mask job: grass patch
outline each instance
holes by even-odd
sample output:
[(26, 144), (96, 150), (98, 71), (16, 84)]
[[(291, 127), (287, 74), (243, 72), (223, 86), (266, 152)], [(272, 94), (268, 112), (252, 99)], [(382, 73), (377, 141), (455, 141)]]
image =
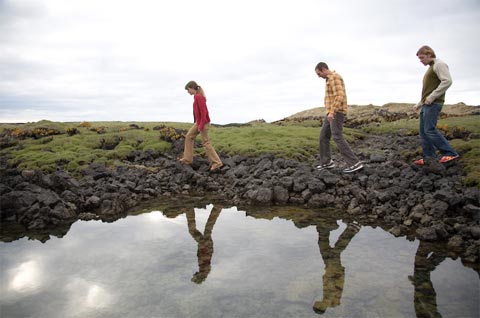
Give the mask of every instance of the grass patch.
[[(372, 123), (364, 126), (362, 130), (367, 133), (379, 134), (400, 133), (411, 135), (418, 135), (419, 131), (419, 119), (401, 119), (393, 122)], [(479, 125), (480, 118), (479, 116), (471, 115), (472, 116), (458, 117), (451, 117), (438, 120), (438, 126), (448, 126), (449, 129), (458, 128), (463, 128), (478, 136), (480, 135), (480, 123)]]
[[(16, 145), (0, 150), (0, 155), (5, 157), (12, 163), (22, 169), (40, 169), (46, 171), (53, 171), (59, 166), (70, 172), (78, 172), (85, 166), (93, 162), (102, 163), (111, 166), (117, 165), (132, 151), (137, 150), (141, 151), (152, 150), (159, 152), (164, 152), (170, 149), (171, 144), (159, 139), (159, 131), (152, 129), (162, 124), (179, 129), (189, 130), (191, 123), (165, 123), (153, 122), (147, 123), (103, 122), (81, 123), (57, 123), (45, 121), (35, 123), (23, 124), (0, 124), (0, 133), (5, 128), (34, 129), (41, 126), (54, 128), (64, 133), (60, 135), (54, 135), (36, 139), (29, 138), (16, 140)], [(273, 124), (262, 124), (238, 127), (228, 127), (214, 126), (210, 128), (210, 135), (213, 144), (217, 151), (232, 155), (260, 156), (266, 154), (272, 154), (278, 157), (291, 158), (302, 160), (311, 160), (318, 152), (318, 146), (319, 128), (311, 124), (303, 126), (290, 125), (280, 126)], [(345, 138), (350, 142), (363, 137), (363, 133), (357, 130), (345, 128)], [(66, 132), (75, 127), (80, 133), (70, 136)], [(194, 150), (199, 154), (203, 154), (205, 150), (201, 147)], [(128, 129), (134, 124), (142, 129)], [(331, 148), (336, 148), (333, 142)]]
[[(59, 166), (72, 173), (77, 173), (85, 166), (93, 162), (101, 163), (111, 166), (116, 165), (119, 160), (123, 160), (133, 150), (152, 150), (163, 152), (170, 149), (171, 145), (159, 139), (159, 133), (152, 128), (160, 123), (141, 123), (142, 129), (131, 129), (130, 123), (118, 122), (95, 122), (87, 127), (81, 127), (79, 123), (57, 123), (45, 121), (20, 125), (6, 124), (0, 124), (0, 132), (5, 128), (19, 128), (23, 130), (45, 127), (61, 130), (64, 134), (35, 139), (30, 138), (19, 140), (17, 145), (0, 150), (0, 155), (5, 157), (13, 164), (22, 169), (38, 169), (50, 172), (55, 170)], [(71, 136), (65, 133), (70, 128), (76, 128), (81, 133)], [(113, 146), (109, 148), (104, 146), (109, 144)], [(101, 127), (102, 134), (97, 133)]]
[[(272, 124), (261, 124), (257, 125), (242, 127), (228, 127), (222, 128), (212, 127), (210, 135), (215, 148), (230, 155), (240, 154), (250, 156), (257, 156), (267, 154), (272, 154), (278, 157), (299, 159), (300, 160), (310, 160), (318, 153), (319, 131), (319, 127), (310, 127), (289, 125), (285, 126), (280, 126)], [(350, 129), (345, 129), (345, 138), (350, 142), (363, 137), (363, 133)], [(332, 149), (336, 145), (332, 142)]]
[(451, 144), (454, 149), (461, 154), (461, 160), (464, 165), (464, 172), (463, 183), (468, 186), (480, 186), (480, 139), (475, 139), (467, 141), (459, 139), (451, 140)]
[(249, 127), (241, 127), (213, 128), (211, 132), (212, 143), (222, 151), (230, 155), (239, 154), (250, 156), (255, 156), (267, 154), (273, 154), (280, 157), (298, 158), (312, 155), (316, 150), (318, 153), (318, 146), (314, 146), (318, 143), (318, 129), (299, 127), (281, 127), (269, 124), (262, 124)]

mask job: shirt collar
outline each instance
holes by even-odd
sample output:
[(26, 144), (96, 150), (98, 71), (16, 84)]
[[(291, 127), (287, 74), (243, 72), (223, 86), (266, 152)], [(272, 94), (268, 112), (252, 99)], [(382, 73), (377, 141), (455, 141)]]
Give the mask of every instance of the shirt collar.
[(326, 81), (327, 81), (337, 73), (334, 71), (332, 71), (331, 74), (327, 75)]

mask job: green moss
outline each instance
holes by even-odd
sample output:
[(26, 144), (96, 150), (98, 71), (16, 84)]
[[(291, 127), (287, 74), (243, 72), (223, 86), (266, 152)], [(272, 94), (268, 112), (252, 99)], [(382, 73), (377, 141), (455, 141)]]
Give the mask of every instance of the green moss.
[[(171, 144), (159, 139), (159, 132), (152, 129), (162, 124), (179, 129), (189, 130), (192, 123), (144, 122), (140, 123), (126, 122), (91, 122), (92, 128), (80, 127), (80, 123), (61, 123), (42, 121), (42, 122), (17, 125), (13, 124), (0, 124), (0, 131), (7, 128), (33, 129), (37, 127), (46, 127), (65, 132), (70, 128), (77, 128), (80, 133), (70, 137), (67, 133), (35, 139), (16, 140), (16, 144), (0, 150), (0, 154), (21, 168), (40, 169), (52, 172), (59, 165), (70, 172), (78, 172), (91, 162), (95, 162), (111, 166), (119, 166), (132, 150), (165, 152), (171, 148)], [(266, 124), (257, 124), (249, 126), (233, 127), (212, 126), (210, 132), (210, 137), (216, 150), (231, 155), (237, 154), (251, 156), (270, 154), (280, 157), (310, 160), (318, 153), (318, 141), (320, 128), (318, 121), (308, 121), (300, 124), (290, 123), (286, 125)], [(468, 185), (480, 185), (480, 139), (464, 140), (455, 138), (451, 143), (462, 155), (461, 161), (465, 168), (464, 182)], [(345, 139), (350, 143), (363, 138), (369, 133), (381, 134), (402, 132), (406, 134), (418, 134), (418, 120), (404, 120), (369, 125), (361, 129), (344, 128)], [(443, 118), (438, 124), (462, 127), (471, 132), (474, 138), (480, 136), (480, 127), (477, 116)], [(419, 155), (419, 149), (409, 149), (401, 152), (406, 161)], [(99, 147), (102, 143), (117, 141), (116, 146), (109, 151)], [(104, 127), (102, 135), (90, 129)], [(204, 147), (194, 149), (199, 154), (204, 154)], [(142, 129), (131, 129), (130, 124), (138, 125)], [(332, 141), (332, 149), (336, 147)]]
[[(149, 123), (142, 129), (130, 129), (129, 123), (118, 122), (92, 123), (92, 128), (105, 127), (101, 135), (87, 127), (80, 127), (78, 123), (57, 123), (42, 121), (40, 122), (20, 125), (6, 124), (0, 124), (0, 130), (7, 128), (33, 129), (37, 127), (51, 127), (65, 132), (70, 128), (77, 128), (81, 134), (70, 136), (65, 133), (60, 135), (50, 136), (38, 139), (28, 139), (18, 140), (17, 145), (0, 150), (0, 155), (7, 157), (12, 164), (16, 164), (19, 168), (40, 169), (47, 171), (54, 171), (58, 165), (71, 172), (78, 172), (86, 165), (92, 162), (102, 163), (108, 165), (113, 165), (116, 160), (123, 160), (132, 150), (148, 150), (165, 151), (170, 148), (170, 144), (158, 139), (158, 132), (152, 129), (159, 123)], [(101, 149), (107, 143), (115, 146), (112, 150)], [(143, 123), (137, 125), (143, 127)]]
[(216, 149), (232, 155), (237, 154), (241, 154), (249, 156), (256, 156), (266, 154), (273, 154), (277, 156), (294, 158), (300, 155), (315, 154), (318, 150), (318, 128), (291, 126), (280, 126), (268, 124), (263, 124), (254, 126), (238, 127), (212, 128), (210, 134), (213, 143)]
[(467, 141), (459, 139), (451, 140), (451, 144), (455, 150), (461, 154), (460, 160), (464, 166), (464, 175), (463, 180), (466, 185), (473, 186), (480, 186), (480, 139), (476, 139)]

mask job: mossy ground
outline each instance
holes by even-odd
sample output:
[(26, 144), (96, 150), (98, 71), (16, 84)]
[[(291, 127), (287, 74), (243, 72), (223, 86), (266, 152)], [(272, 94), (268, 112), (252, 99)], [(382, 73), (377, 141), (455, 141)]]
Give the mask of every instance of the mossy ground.
[[(273, 154), (278, 157), (291, 158), (302, 160), (311, 160), (318, 152), (319, 127), (290, 126), (281, 126), (269, 124), (260, 124), (249, 127), (229, 127), (221, 128), (213, 127), (211, 130), (211, 138), (214, 145), (217, 149), (231, 155), (240, 154), (250, 156), (255, 156), (267, 154)], [(362, 134), (350, 129), (346, 129), (345, 133), (347, 141), (352, 142)]]
[[(129, 153), (135, 150), (145, 151), (150, 150), (161, 152), (169, 151), (171, 144), (160, 139), (160, 131), (152, 129), (161, 124), (180, 129), (189, 129), (192, 123), (120, 122), (64, 123), (44, 121), (34, 123), (22, 124), (0, 124), (0, 130), (18, 128), (24, 130), (41, 127), (55, 129), (63, 133), (56, 135), (48, 136), (35, 139), (29, 138), (15, 140), (14, 145), (0, 150), (0, 155), (7, 158), (9, 162), (23, 169), (40, 169), (53, 172), (58, 166), (73, 173), (78, 173), (90, 163), (95, 162), (110, 166), (121, 165)], [(210, 132), (212, 142), (217, 151), (232, 155), (256, 156), (270, 154), (280, 157), (311, 161), (318, 152), (319, 122), (310, 120), (298, 123), (282, 125), (272, 124), (256, 124), (237, 127), (212, 126)], [(452, 117), (440, 120), (438, 124), (447, 129), (465, 129), (471, 133), (469, 139), (451, 139), (451, 145), (461, 153), (465, 171), (464, 182), (468, 185), (480, 185), (480, 126), (477, 115), (465, 117)], [(348, 142), (352, 143), (360, 139), (367, 138), (369, 134), (383, 134), (398, 133), (410, 135), (418, 135), (418, 119), (404, 119), (393, 122), (373, 123), (360, 129), (343, 129)], [(67, 131), (75, 127), (80, 133), (69, 136)], [(203, 154), (203, 148), (196, 148), (197, 154)], [(406, 149), (407, 152), (418, 152), (418, 149)], [(136, 125), (140, 129), (132, 129), (130, 125)]]

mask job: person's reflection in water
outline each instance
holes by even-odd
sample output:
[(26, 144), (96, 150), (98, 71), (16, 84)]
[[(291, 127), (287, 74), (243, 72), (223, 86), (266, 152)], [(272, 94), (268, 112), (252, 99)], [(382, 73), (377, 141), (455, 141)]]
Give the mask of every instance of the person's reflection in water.
[(415, 258), (414, 271), (414, 275), (409, 277), (414, 286), (414, 305), (417, 317), (418, 318), (425, 318), (442, 317), (440, 313), (437, 310), (436, 293), (431, 280), (431, 272), (434, 271), (437, 266), (445, 260), (446, 256), (439, 249), (438, 244), (428, 243), (430, 242), (420, 241)]
[(197, 253), (199, 270), (192, 277), (191, 281), (200, 284), (206, 279), (211, 269), (211, 261), (213, 253), (213, 244), (212, 235), (213, 227), (217, 219), (221, 212), (222, 208), (221, 206), (214, 206), (211, 211), (206, 224), (203, 235), (196, 227), (195, 214), (194, 208), (186, 213), (189, 232), (198, 244), (198, 248)]
[(313, 309), (317, 314), (322, 314), (330, 307), (335, 307), (339, 305), (343, 291), (345, 275), (345, 269), (341, 263), (341, 254), (346, 248), (354, 236), (358, 233), (360, 226), (356, 224), (349, 223), (332, 248), (330, 245), (329, 238), (330, 232), (338, 228), (337, 220), (331, 219), (323, 220), (317, 225), (317, 231), (319, 236), (318, 243), (320, 249), (320, 253), (323, 259), (325, 266), (325, 273), (323, 277), (323, 299), (314, 303)]

